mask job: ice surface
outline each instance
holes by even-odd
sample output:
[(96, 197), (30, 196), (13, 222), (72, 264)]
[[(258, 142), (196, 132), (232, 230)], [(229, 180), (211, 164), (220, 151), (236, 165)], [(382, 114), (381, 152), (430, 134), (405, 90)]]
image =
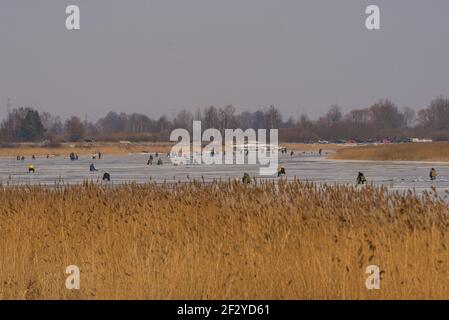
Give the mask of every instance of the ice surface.
[[(120, 156), (106, 155), (100, 160), (85, 156), (80, 156), (79, 160), (73, 161), (63, 157), (55, 157), (51, 158), (39, 157), (34, 161), (28, 156), (23, 162), (11, 157), (0, 157), (0, 176), (3, 184), (33, 184), (52, 185), (56, 182), (61, 182), (65, 184), (80, 183), (86, 180), (101, 182), (101, 177), (105, 171), (110, 172), (113, 184), (133, 181), (139, 183), (143, 183), (151, 181), (160, 182), (186, 181), (190, 179), (203, 179), (207, 182), (216, 179), (232, 179), (241, 178), (244, 172), (260, 179), (277, 179), (277, 177), (259, 177), (259, 165), (208, 165), (174, 166), (166, 156), (162, 155), (163, 165), (159, 166), (155, 165), (157, 158), (154, 159), (153, 165), (147, 166), (148, 154), (130, 154)], [(351, 161), (334, 161), (319, 157), (314, 154), (298, 153), (292, 157), (288, 155), (279, 155), (279, 164), (285, 167), (288, 179), (296, 178), (320, 183), (335, 184), (355, 184), (356, 176), (359, 171), (363, 172), (370, 183), (386, 185), (390, 190), (405, 190), (414, 188), (418, 192), (429, 190), (433, 185), (440, 193), (449, 190), (449, 163), (399, 162)], [(438, 171), (438, 179), (430, 182), (429, 171), (432, 166)], [(35, 174), (27, 174), (28, 166), (31, 162), (37, 170)], [(89, 167), (92, 162), (99, 171), (93, 173), (89, 172)]]

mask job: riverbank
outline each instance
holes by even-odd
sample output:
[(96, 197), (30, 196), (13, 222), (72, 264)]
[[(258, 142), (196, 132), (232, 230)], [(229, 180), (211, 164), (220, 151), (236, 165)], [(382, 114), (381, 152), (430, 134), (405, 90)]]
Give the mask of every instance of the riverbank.
[(132, 153), (151, 152), (167, 152), (171, 149), (172, 145), (171, 143), (104, 143), (96, 142), (94, 143), (63, 143), (59, 146), (55, 147), (46, 147), (35, 144), (28, 143), (10, 147), (4, 147), (0, 148), (0, 155), (5, 157), (10, 156), (14, 157), (18, 155), (28, 157), (33, 155), (38, 156), (44, 156), (48, 155), (55, 156), (66, 156), (71, 153), (74, 153), (80, 155), (88, 155), (100, 152), (103, 154), (116, 155), (120, 155)]
[(342, 160), (362, 160), (385, 161), (435, 161), (442, 162), (449, 161), (449, 142), (436, 142), (432, 143), (418, 143), (396, 144), (371, 145), (367, 146), (361, 146), (347, 147), (336, 150), (336, 152), (330, 155), (329, 159)]
[[(120, 155), (132, 153), (155, 153), (153, 152), (165, 153), (169, 152), (174, 144), (170, 142), (149, 143), (149, 142), (134, 143), (104, 142), (95, 142), (91, 143), (63, 143), (56, 147), (46, 147), (39, 144), (28, 143), (18, 144), (14, 146), (0, 147), (0, 156), (11, 157), (22, 156), (29, 157), (33, 155), (38, 156), (54, 155), (55, 156), (66, 156), (72, 152), (79, 155), (88, 155), (100, 152), (104, 154), (115, 155)], [(285, 147), (289, 150), (309, 152), (317, 152), (321, 149), (331, 151), (340, 149), (343, 146), (330, 144), (326, 145), (314, 144), (290, 143), (282, 144), (279, 145)]]

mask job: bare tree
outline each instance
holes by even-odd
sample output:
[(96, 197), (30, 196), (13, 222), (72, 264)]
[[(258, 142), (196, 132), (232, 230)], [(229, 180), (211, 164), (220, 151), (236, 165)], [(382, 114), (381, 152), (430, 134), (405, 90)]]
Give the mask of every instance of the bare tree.
[(204, 111), (204, 124), (205, 128), (218, 128), (220, 119), (219, 120), (218, 110), (213, 106), (209, 106), (211, 107), (206, 107)]
[(406, 126), (410, 128), (411, 127), (415, 125), (416, 121), (416, 114), (415, 110), (409, 107), (404, 107), (402, 112), (404, 117), (404, 119)]
[(326, 115), (327, 120), (328, 120), (330, 125), (332, 126), (336, 124), (342, 120), (343, 116), (343, 114), (341, 109), (342, 108), (337, 105), (332, 105), (330, 109)]
[(66, 120), (64, 128), (65, 131), (67, 136), (67, 139), (74, 142), (83, 139), (85, 134), (85, 129), (81, 121), (78, 117), (74, 116), (73, 115), (70, 119)]
[(179, 111), (174, 120), (174, 124), (175, 128), (180, 128), (188, 130), (190, 133), (192, 130), (193, 120), (193, 116), (191, 112), (185, 109), (183, 110)]
[(282, 117), (280, 111), (273, 105), (271, 105), (265, 112), (266, 129), (275, 129), (279, 128), (282, 121)]
[(421, 126), (426, 128), (430, 128), (434, 130), (438, 130), (449, 129), (449, 99), (441, 97), (433, 100), (427, 109), (421, 110), (418, 114), (418, 121)]

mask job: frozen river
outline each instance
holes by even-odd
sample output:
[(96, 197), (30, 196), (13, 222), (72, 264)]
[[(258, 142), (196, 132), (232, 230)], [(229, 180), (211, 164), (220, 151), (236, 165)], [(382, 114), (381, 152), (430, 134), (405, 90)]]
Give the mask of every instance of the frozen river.
[[(51, 158), (39, 157), (35, 160), (27, 158), (23, 161), (18, 161), (14, 158), (8, 157), (0, 157), (0, 176), (3, 184), (36, 184), (51, 185), (59, 181), (66, 184), (80, 183), (86, 180), (101, 181), (102, 174), (106, 171), (110, 173), (113, 184), (134, 181), (140, 183), (151, 181), (157, 182), (193, 179), (202, 179), (209, 181), (216, 179), (241, 178), (244, 172), (248, 172), (251, 176), (258, 177), (258, 166), (250, 165), (212, 165), (174, 166), (166, 156), (162, 156), (163, 165), (147, 166), (148, 154), (131, 154), (119, 156), (106, 155), (100, 160), (94, 160), (89, 156), (80, 156), (79, 160), (73, 161), (63, 157), (55, 157)], [(292, 157), (288, 155), (280, 155), (279, 162), (285, 167), (288, 179), (295, 178), (321, 183), (329, 183), (354, 184), (357, 172), (362, 171), (370, 182), (387, 186), (393, 190), (414, 188), (419, 192), (435, 186), (439, 192), (449, 190), (449, 163), (397, 162), (347, 161), (334, 161), (312, 155), (298, 153)], [(428, 175), (431, 167), (435, 167), (438, 173), (437, 181), (430, 181)], [(36, 174), (27, 174), (27, 167), (31, 162), (36, 168)], [(99, 172), (89, 173), (89, 166), (93, 162)]]

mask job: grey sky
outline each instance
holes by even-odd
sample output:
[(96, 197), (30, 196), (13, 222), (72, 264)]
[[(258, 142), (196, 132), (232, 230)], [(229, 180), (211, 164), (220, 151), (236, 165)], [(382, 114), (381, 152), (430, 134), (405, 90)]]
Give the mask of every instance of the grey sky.
[[(1, 0), (0, 6), (0, 113), (4, 115), (7, 98), (11, 98), (12, 106), (28, 106), (65, 116), (74, 114), (95, 119), (109, 111), (141, 112), (154, 117), (164, 114), (170, 116), (181, 108), (194, 109), (211, 105), (220, 106), (232, 104), (239, 110), (254, 110), (274, 104), (286, 115), (299, 116), (303, 111), (313, 117), (326, 111), (331, 104), (337, 103), (346, 109), (365, 107), (382, 97), (391, 98), (398, 106), (425, 107), (437, 95), (449, 96), (449, 1), (445, 0), (337, 0), (126, 0)], [(382, 31), (368, 31), (365, 27), (365, 7), (370, 4), (380, 5)], [(76, 3), (81, 8), (81, 31), (65, 30), (65, 6)]]

